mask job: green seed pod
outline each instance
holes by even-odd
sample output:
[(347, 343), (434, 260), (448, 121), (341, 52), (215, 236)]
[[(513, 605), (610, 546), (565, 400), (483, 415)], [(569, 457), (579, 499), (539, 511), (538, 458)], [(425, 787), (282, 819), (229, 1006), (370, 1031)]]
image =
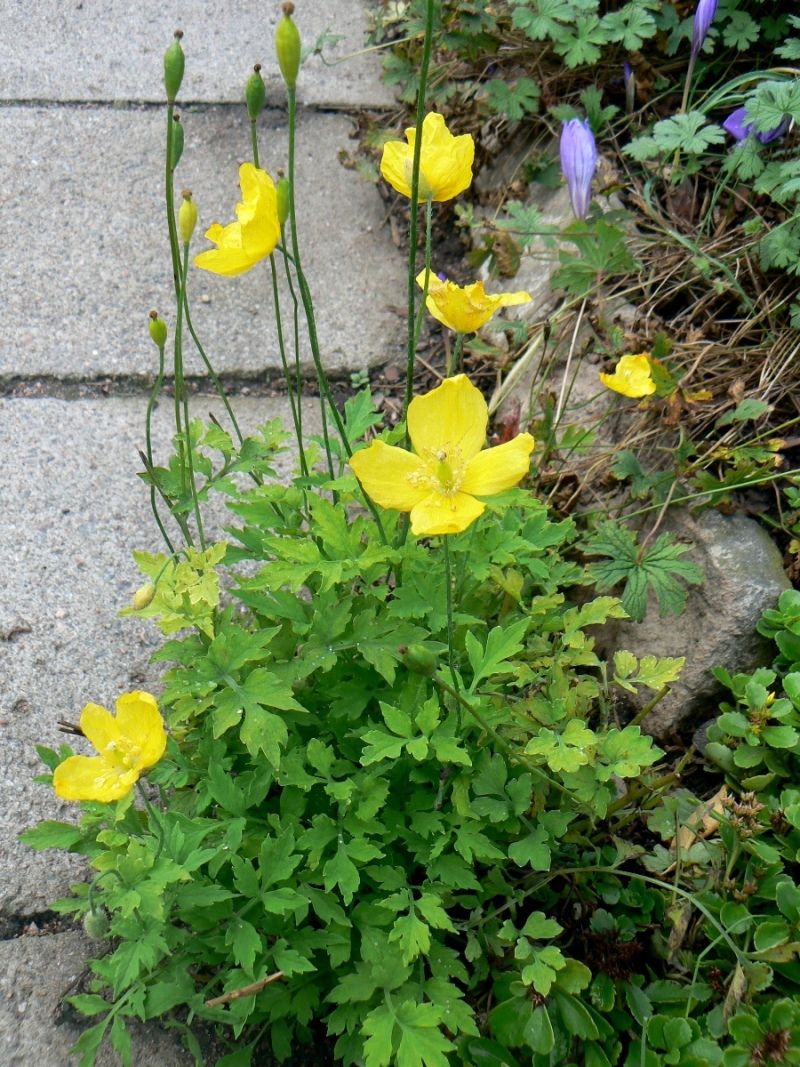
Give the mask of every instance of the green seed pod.
[(182, 155), (184, 146), (184, 129), (178, 115), (174, 115), (172, 129), (172, 144), (170, 158), (170, 168), (174, 171), (177, 167)]
[(430, 676), (434, 674), (438, 665), (438, 656), (422, 644), (413, 644), (408, 646), (400, 646), (399, 650), (401, 655), (403, 665), (411, 672)]
[(141, 610), (147, 607), (153, 600), (155, 593), (155, 587), (153, 583), (147, 583), (136, 591), (132, 599), (132, 606), (134, 610)]
[(277, 207), (278, 218), (280, 226), (283, 227), (289, 217), (290, 209), (290, 184), (287, 178), (283, 177), (278, 180), (276, 185)]
[(86, 933), (90, 938), (97, 940), (103, 940), (109, 937), (110, 930), (110, 926), (108, 918), (105, 912), (101, 910), (87, 912), (83, 919), (83, 926)]
[(189, 244), (197, 223), (198, 213), (197, 207), (192, 198), (191, 190), (182, 190), (182, 202), (178, 214), (178, 226), (181, 238), (184, 245)]
[(255, 121), (264, 108), (266, 100), (266, 88), (261, 72), (261, 64), (255, 64), (253, 72), (246, 83), (245, 92), (245, 97), (248, 113), (251, 121)]
[(163, 348), (166, 343), (167, 337), (167, 327), (164, 321), (159, 317), (157, 312), (154, 310), (150, 312), (149, 332), (152, 339), (159, 348)]
[(184, 32), (180, 30), (175, 30), (175, 39), (166, 52), (164, 58), (164, 81), (168, 102), (173, 104), (180, 89), (185, 69), (185, 57), (180, 42)]
[(294, 11), (294, 3), (286, 2), (282, 6), (283, 16), (276, 29), (275, 42), (277, 58), (282, 75), (289, 90), (294, 90), (300, 65), (301, 53), (301, 41), (298, 29), (291, 16)]

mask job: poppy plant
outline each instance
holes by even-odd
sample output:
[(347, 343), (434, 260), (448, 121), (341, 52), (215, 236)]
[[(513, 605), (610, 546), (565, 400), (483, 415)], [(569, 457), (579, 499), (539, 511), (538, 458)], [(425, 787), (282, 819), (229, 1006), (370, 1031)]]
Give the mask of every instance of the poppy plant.
[(98, 751), (96, 756), (73, 755), (69, 757), (56, 767), (53, 777), (54, 791), (64, 800), (111, 802), (124, 797), (144, 772), (160, 760), (165, 750), (167, 735), (156, 700), (151, 694), (143, 691), (134, 691), (121, 695), (116, 702), (116, 718), (104, 707), (90, 703), (83, 708), (80, 719), (80, 730)]
[(651, 395), (656, 392), (656, 385), (652, 375), (652, 365), (649, 353), (622, 355), (615, 368), (613, 373), (600, 373), (599, 377), (602, 383), (608, 388), (630, 398), (640, 398)]
[(524, 433), (499, 446), (483, 450), (488, 422), (488, 409), (482, 394), (464, 374), (447, 379), (427, 394), (414, 398), (408, 408), (408, 429), (413, 452), (376, 440), (350, 458), (350, 465), (367, 494), (382, 507), (410, 513), (412, 533), (417, 536), (459, 533), (468, 528), (485, 510), (485, 505), (478, 497), (488, 497), (514, 487), (528, 472), (534, 441), (530, 434)]
[[(468, 134), (453, 136), (447, 127), (444, 119), (439, 113), (431, 112), (423, 120), (419, 176), (419, 200), (431, 199), (437, 202), (450, 200), (470, 186), (472, 179), (472, 166), (474, 158), (474, 139)], [(410, 198), (416, 129), (412, 127), (405, 130), (407, 142), (390, 141), (384, 147), (380, 168), (382, 176), (397, 191)]]
[(278, 216), (276, 189), (270, 175), (250, 163), (243, 163), (239, 170), (242, 201), (236, 207), (237, 221), (224, 226), (214, 222), (204, 236), (218, 246), (199, 254), (194, 261), (196, 267), (225, 276), (235, 276), (246, 272), (273, 252), (280, 239), (281, 231)]
[[(499, 308), (531, 302), (530, 294), (523, 291), (511, 293), (487, 294), (481, 281), (462, 287), (430, 272), (428, 279), (427, 309), (432, 316), (448, 328), (458, 333), (471, 333), (477, 331), (490, 320)], [(416, 278), (418, 285), (424, 289), (426, 272), (424, 268)]]

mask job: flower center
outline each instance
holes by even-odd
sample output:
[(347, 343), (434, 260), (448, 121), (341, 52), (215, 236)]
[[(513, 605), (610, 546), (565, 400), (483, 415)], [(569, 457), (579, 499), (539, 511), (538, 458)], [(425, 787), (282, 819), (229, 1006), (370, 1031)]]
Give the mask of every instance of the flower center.
[(459, 492), (464, 478), (466, 464), (463, 461), (460, 450), (456, 447), (446, 447), (437, 450), (427, 449), (421, 455), (422, 465), (420, 469), (408, 475), (409, 482), (413, 485), (429, 489), (444, 496), (452, 496)]
[(106, 746), (104, 754), (107, 760), (114, 765), (128, 770), (137, 766), (142, 752), (141, 747), (124, 738), (110, 741)]
[[(420, 166), (418, 189), (418, 197), (420, 201), (426, 201), (432, 194), (432, 190)], [(406, 181), (410, 189), (412, 185), (413, 161), (413, 148), (410, 154), (404, 159), (404, 172)]]

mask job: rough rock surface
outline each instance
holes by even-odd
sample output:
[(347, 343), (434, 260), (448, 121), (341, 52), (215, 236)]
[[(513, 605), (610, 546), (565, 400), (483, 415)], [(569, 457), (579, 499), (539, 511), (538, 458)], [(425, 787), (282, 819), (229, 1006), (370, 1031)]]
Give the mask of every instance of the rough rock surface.
[(605, 652), (626, 648), (637, 655), (686, 656), (686, 664), (678, 682), (647, 718), (645, 728), (659, 738), (679, 728), (714, 716), (721, 689), (710, 669), (719, 665), (733, 672), (745, 672), (770, 661), (770, 648), (755, 631), (755, 625), (764, 610), (774, 606), (781, 591), (790, 587), (778, 549), (762, 526), (740, 513), (729, 516), (710, 510), (695, 518), (683, 510), (672, 514), (663, 527), (681, 540), (694, 543), (694, 550), (684, 558), (695, 560), (705, 572), (705, 583), (690, 590), (685, 611), (680, 617), (661, 618), (653, 601), (642, 624), (626, 620), (610, 622), (598, 642)]

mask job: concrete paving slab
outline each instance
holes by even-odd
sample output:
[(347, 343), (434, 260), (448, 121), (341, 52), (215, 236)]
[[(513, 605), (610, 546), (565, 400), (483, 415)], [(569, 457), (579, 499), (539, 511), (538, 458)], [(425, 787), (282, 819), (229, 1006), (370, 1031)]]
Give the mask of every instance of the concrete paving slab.
[[(1, 0), (0, 15), (4, 43), (0, 47), (0, 99), (36, 101), (163, 101), (163, 55), (177, 27), (183, 30), (187, 63), (180, 101), (241, 102), (244, 85), (255, 63), (261, 63), (272, 103), (285, 95), (274, 51), (274, 30), (282, 11), (279, 0), (141, 0), (58, 0), (45, 4), (33, 4), (20, 0)], [(297, 90), (300, 102), (325, 107), (391, 106), (394, 98), (380, 78), (380, 53), (372, 51), (358, 55), (367, 45), (368, 3), (343, 3), (339, 0), (297, 0), (295, 18), (305, 46), (312, 46), (326, 31), (342, 39), (324, 51), (325, 61), (313, 55), (302, 68)]]
[[(82, 873), (79, 858), (53, 852), (35, 852), (18, 842), (16, 835), (42, 818), (76, 819), (77, 806), (59, 801), (50, 789), (31, 780), (42, 770), (34, 746), (39, 743), (56, 748), (63, 739), (55, 723), (62, 718), (74, 721), (85, 703), (92, 701), (109, 706), (124, 690), (157, 686), (158, 675), (147, 662), (159, 636), (154, 625), (116, 615), (143, 581), (131, 557), (132, 548), (162, 549), (150, 510), (148, 490), (136, 475), (143, 439), (144, 401), (139, 399), (74, 401), (17, 399), (0, 401), (0, 570), (4, 584), (0, 607), (0, 796), (0, 915), (30, 915), (47, 909)], [(244, 432), (278, 415), (290, 423), (285, 399), (239, 399), (235, 407)], [(169, 399), (156, 412), (154, 434), (155, 454), (166, 460), (166, 445), (173, 427)], [(226, 424), (220, 404), (205, 397), (193, 399), (193, 413), (203, 418), (210, 409)], [(317, 405), (308, 403), (304, 420), (308, 433), (318, 431)], [(288, 452), (278, 473), (287, 473), (295, 462)]]
[[(151, 377), (156, 370), (156, 352), (147, 332), (147, 312), (152, 308), (169, 313), (172, 287), (162, 187), (163, 114), (153, 110), (12, 108), (0, 108), (0, 199), (7, 232), (14, 232), (18, 254), (5, 256), (0, 267), (0, 377), (52, 375), (64, 381), (107, 376)], [(337, 153), (350, 145), (351, 121), (343, 115), (305, 111), (300, 114), (298, 133), (297, 192), (304, 268), (314, 297), (322, 356), (330, 373), (359, 369), (390, 357), (401, 344), (397, 307), (406, 299), (404, 258), (391, 241), (378, 191), (338, 162)], [(280, 368), (267, 263), (244, 275), (228, 279), (192, 268), (189, 283), (195, 325), (218, 371), (251, 376)], [(176, 176), (176, 189), (191, 187), (201, 215), (193, 250), (211, 247), (201, 235), (213, 221), (230, 222), (239, 196), (238, 164), (249, 157), (249, 123), (239, 109), (214, 108), (183, 112), (187, 146)], [(266, 113), (261, 128), (261, 161), (273, 174), (287, 162), (286, 113), (274, 110)], [(194, 354), (187, 356), (187, 370), (202, 370)], [(290, 322), (290, 304), (284, 299), (284, 322)], [(302, 360), (310, 372), (310, 354), (306, 346)]]
[[(62, 1007), (63, 995), (75, 992), (74, 985), (81, 977), (87, 960), (97, 951), (97, 946), (77, 931), (39, 936), (28, 936), (0, 942), (0, 1062), (6, 1067), (76, 1067), (79, 1058), (70, 1055), (69, 1050), (81, 1034), (78, 1025), (67, 1016)], [(145, 1026), (136, 1023), (131, 1027), (133, 1064), (151, 1063), (156, 1067), (187, 1067), (195, 1061), (180, 1045), (177, 1037), (150, 1023)], [(104, 1047), (97, 1058), (96, 1067), (118, 1067), (119, 1060), (109, 1047)]]

